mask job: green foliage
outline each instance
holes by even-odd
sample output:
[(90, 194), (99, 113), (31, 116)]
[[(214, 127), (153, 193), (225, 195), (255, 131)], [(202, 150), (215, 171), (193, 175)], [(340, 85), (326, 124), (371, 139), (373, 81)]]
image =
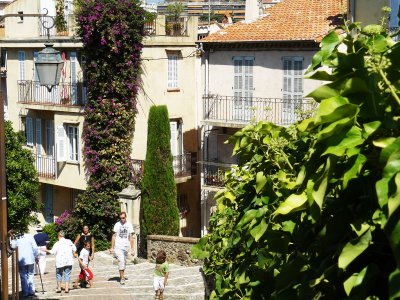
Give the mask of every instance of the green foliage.
[(50, 224), (46, 224), (43, 228), (43, 232), (47, 234), (49, 236), (50, 240), (49, 245), (48, 243), (48, 248), (52, 248), (52, 247), (57, 240), (58, 240), (57, 236), (57, 232), (55, 223), (48, 223)]
[(179, 211), (177, 207), (177, 193), (172, 162), (172, 157), (170, 145), (170, 129), (168, 111), (166, 106), (152, 106), (150, 109), (148, 123), (148, 134), (146, 158), (144, 164), (144, 171), (142, 185), (142, 198), (141, 233), (143, 235), (157, 234), (166, 235), (178, 235), (179, 231)]
[(140, 64), (140, 57), (142, 49), (143, 27), (145, 21), (143, 9), (137, 0), (79, 0), (75, 2), (77, 9), (78, 35), (82, 38), (83, 50), (87, 62), (86, 66), (88, 93), (85, 109), (85, 120), (82, 138), (84, 142), (84, 152), (86, 172), (89, 178), (87, 190), (79, 197), (71, 220), (77, 234), (84, 223), (88, 224), (96, 239), (103, 240), (108, 240), (112, 232), (112, 226), (116, 222), (120, 207), (117, 194), (133, 182), (132, 174), (133, 168), (130, 156), (135, 122), (137, 94), (139, 89), (141, 69)]
[[(217, 212), (211, 217), (209, 233), (192, 249), (195, 257), (206, 258), (205, 271), (207, 275), (215, 278), (215, 287), (211, 299), (395, 299), (399, 296), (400, 252), (400, 140), (399, 136), (400, 90), (400, 48), (382, 27), (366, 27), (363, 31), (357, 23), (344, 26), (345, 35), (339, 35), (334, 30), (323, 39), (320, 50), (314, 57), (308, 72), (308, 78), (331, 81), (318, 88), (309, 95), (320, 103), (316, 115), (290, 128), (281, 128), (265, 122), (248, 126), (234, 135), (231, 140), (235, 145), (234, 151), (241, 159), (238, 167), (227, 173), (225, 189), (216, 194)], [(321, 67), (331, 69), (330, 73), (323, 71)]]
[(167, 15), (171, 17), (174, 21), (179, 21), (179, 19), (181, 15), (184, 10), (184, 5), (181, 3), (183, 2), (177, 1), (179, 2), (175, 2), (168, 5), (166, 9)]
[(56, 15), (54, 18), (54, 25), (58, 32), (66, 31), (67, 29), (67, 23), (65, 19), (64, 6), (64, 0), (57, 0), (56, 3)]
[(8, 203), (8, 229), (14, 229), (21, 232), (25, 232), (29, 226), (37, 222), (37, 217), (36, 213), (42, 209), (42, 204), (37, 201), (39, 190), (39, 183), (37, 173), (34, 164), (34, 157), (30, 150), (23, 148), (25, 138), (20, 132), (15, 133), (9, 120), (4, 123), (5, 128), (6, 176), (6, 184)]
[(98, 251), (102, 251), (110, 249), (111, 245), (109, 240), (103, 240), (95, 239), (95, 249), (96, 253)]

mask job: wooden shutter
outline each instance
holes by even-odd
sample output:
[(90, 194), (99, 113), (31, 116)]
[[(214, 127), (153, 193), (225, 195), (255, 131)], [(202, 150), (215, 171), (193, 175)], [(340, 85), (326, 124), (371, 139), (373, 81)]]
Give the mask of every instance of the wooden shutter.
[(170, 124), (171, 135), (170, 142), (171, 148), (171, 152), (173, 156), (178, 155), (178, 133), (177, 122), (175, 121), (171, 121)]
[(18, 51), (19, 69), (19, 80), (25, 80), (25, 51)]
[(298, 100), (302, 98), (303, 94), (303, 58), (299, 57), (295, 57), (293, 63), (294, 68), (293, 73), (293, 98)]
[(57, 131), (56, 135), (57, 139), (57, 161), (59, 162), (66, 161), (67, 150), (66, 145), (66, 133), (65, 129), (63, 125), (59, 125), (61, 126), (57, 126)]
[(254, 58), (252, 57), (245, 57), (244, 60), (244, 89), (245, 97), (253, 97), (254, 86), (253, 83), (253, 70)]
[(43, 154), (42, 153), (42, 128), (41, 124), (42, 120), (40, 118), (36, 118), (38, 119), (35, 119), (35, 135), (36, 149), (36, 153), (39, 155)]
[(53, 223), (54, 216), (53, 209), (53, 187), (52, 185), (44, 184), (44, 188), (45, 210), (45, 216), (46, 222), (51, 223)]
[(235, 99), (239, 99), (242, 97), (243, 83), (243, 61), (242, 57), (234, 57), (234, 85), (233, 87)]
[(76, 105), (77, 103), (77, 80), (78, 82), (77, 73), (77, 53), (75, 52), (71, 52), (70, 55), (70, 72), (71, 88), (71, 92), (72, 104)]
[(46, 120), (46, 154), (52, 156), (54, 155), (54, 120)]
[(33, 147), (33, 119), (31, 117), (27, 116), (26, 119), (26, 129), (25, 127), (26, 132), (27, 146), (29, 146)]

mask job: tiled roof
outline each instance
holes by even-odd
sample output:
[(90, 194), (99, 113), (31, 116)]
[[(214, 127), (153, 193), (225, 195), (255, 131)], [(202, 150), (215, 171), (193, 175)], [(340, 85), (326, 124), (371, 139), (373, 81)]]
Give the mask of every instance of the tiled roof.
[(320, 41), (323, 36), (332, 28), (330, 17), (340, 14), (345, 14), (347, 11), (347, 0), (283, 0), (283, 1), (266, 10), (266, 16), (251, 23), (239, 22), (206, 37), (200, 41), (205, 43), (210, 42), (252, 42), (275, 41)]

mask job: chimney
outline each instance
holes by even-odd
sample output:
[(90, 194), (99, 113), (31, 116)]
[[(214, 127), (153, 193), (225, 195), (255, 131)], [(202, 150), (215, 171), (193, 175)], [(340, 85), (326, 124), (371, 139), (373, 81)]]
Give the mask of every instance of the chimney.
[(252, 22), (258, 19), (259, 17), (259, 4), (258, 0), (246, 0), (245, 15), (245, 22)]

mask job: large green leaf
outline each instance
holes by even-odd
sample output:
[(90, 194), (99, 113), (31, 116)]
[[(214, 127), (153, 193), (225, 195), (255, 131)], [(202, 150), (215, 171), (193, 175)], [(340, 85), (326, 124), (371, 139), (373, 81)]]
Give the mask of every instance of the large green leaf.
[(251, 229), (250, 233), (257, 242), (261, 237), (262, 237), (265, 232), (267, 228), (267, 225), (264, 219), (261, 219), (261, 222), (256, 226)]
[(396, 270), (391, 273), (389, 279), (389, 299), (392, 300), (399, 299), (400, 297), (400, 268), (396, 268)]
[(308, 93), (307, 97), (311, 97), (317, 101), (318, 102), (322, 101), (322, 100), (340, 96), (340, 94), (337, 90), (330, 86), (330, 84), (326, 84), (319, 87), (309, 94)]
[(205, 246), (208, 240), (208, 236), (203, 236), (196, 245), (192, 246), (191, 253), (191, 257), (199, 259), (204, 259), (209, 257), (210, 255), (211, 254), (207, 251), (203, 249), (205, 249)]
[(256, 183), (255, 188), (257, 193), (261, 193), (260, 192), (264, 187), (267, 182), (267, 179), (263, 172), (258, 172), (256, 175)]
[(367, 157), (361, 153), (354, 158), (350, 161), (353, 162), (353, 163), (350, 168), (344, 173), (343, 178), (343, 187), (346, 188), (350, 180), (356, 178), (359, 174), (362, 168), (367, 160)]
[(344, 269), (345, 269), (361, 254), (368, 248), (370, 243), (371, 243), (372, 237), (370, 230), (368, 230), (361, 236), (347, 243), (343, 249), (340, 255), (338, 260), (338, 264), (339, 268)]
[(282, 215), (289, 214), (289, 213), (297, 211), (302, 210), (306, 207), (307, 201), (307, 197), (305, 193), (303, 193), (299, 195), (293, 194), (291, 195), (283, 202), (280, 205), (273, 213), (273, 215), (277, 215), (282, 214)]
[(344, 136), (342, 140), (341, 138), (340, 143), (332, 145), (328, 144), (326, 150), (322, 153), (322, 157), (324, 155), (331, 154), (339, 157), (344, 155), (347, 149), (355, 148), (356, 147), (362, 144), (363, 144), (364, 140), (362, 136), (362, 133), (360, 129), (356, 127), (352, 127)]

